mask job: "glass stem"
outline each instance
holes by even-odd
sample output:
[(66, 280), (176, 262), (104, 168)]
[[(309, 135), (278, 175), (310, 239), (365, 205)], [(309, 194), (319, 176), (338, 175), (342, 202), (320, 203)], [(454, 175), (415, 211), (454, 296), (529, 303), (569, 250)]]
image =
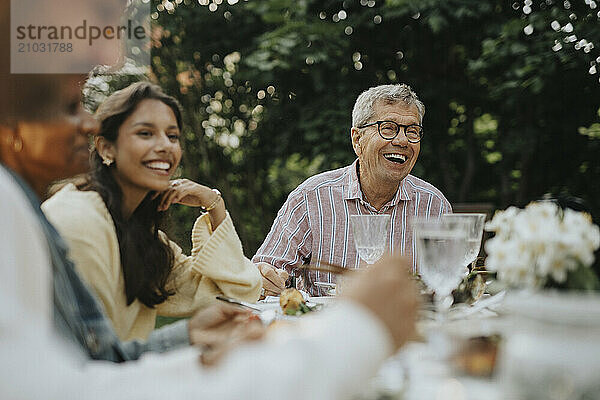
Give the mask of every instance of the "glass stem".
[(449, 309), (452, 304), (453, 300), (452, 294), (442, 294), (434, 293), (434, 299), (436, 307), (437, 315), (437, 319), (439, 323), (443, 323), (446, 321)]

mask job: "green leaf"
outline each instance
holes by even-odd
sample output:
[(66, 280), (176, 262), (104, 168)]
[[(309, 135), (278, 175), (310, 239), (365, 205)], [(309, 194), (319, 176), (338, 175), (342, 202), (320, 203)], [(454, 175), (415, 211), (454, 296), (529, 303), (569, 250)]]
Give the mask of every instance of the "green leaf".
[(566, 285), (565, 285), (567, 289), (575, 290), (594, 291), (600, 290), (600, 281), (595, 273), (591, 268), (580, 265), (577, 269), (573, 271), (569, 271), (567, 278)]

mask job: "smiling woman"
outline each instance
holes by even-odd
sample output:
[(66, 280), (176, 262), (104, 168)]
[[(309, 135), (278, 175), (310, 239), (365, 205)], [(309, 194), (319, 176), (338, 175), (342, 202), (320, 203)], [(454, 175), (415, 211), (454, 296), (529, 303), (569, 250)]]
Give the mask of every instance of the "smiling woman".
[[(152, 98), (142, 99), (132, 113), (124, 119), (117, 129), (106, 130), (107, 134), (97, 136), (95, 142), (97, 150), (95, 154), (101, 157), (103, 164), (109, 166), (114, 162), (113, 175), (124, 194), (126, 201), (123, 205), (123, 213), (127, 216), (131, 215), (149, 191), (162, 192), (169, 188), (170, 177), (174, 172), (180, 161), (182, 153), (179, 140), (181, 120), (180, 112), (174, 103), (170, 105), (158, 99)], [(98, 112), (98, 117), (105, 120), (111, 117), (110, 103), (105, 107), (101, 107)]]
[[(181, 114), (177, 100), (164, 94), (158, 86), (142, 81), (115, 93), (99, 107), (96, 116), (101, 125), (91, 157), (92, 171), (78, 188), (70, 183), (41, 206), (48, 218), (69, 242), (70, 254), (82, 276), (98, 294), (120, 338), (124, 340), (145, 339), (153, 329), (157, 315), (186, 316), (214, 301), (216, 295), (223, 294), (229, 297), (253, 302), (258, 299), (261, 286), (261, 276), (255, 265), (245, 258), (240, 241), (219, 191), (186, 179), (170, 180), (181, 159), (182, 153), (179, 140), (182, 124)], [(160, 230), (165, 211), (173, 204), (201, 207), (205, 212), (195, 222), (192, 234), (192, 255), (188, 256)]]

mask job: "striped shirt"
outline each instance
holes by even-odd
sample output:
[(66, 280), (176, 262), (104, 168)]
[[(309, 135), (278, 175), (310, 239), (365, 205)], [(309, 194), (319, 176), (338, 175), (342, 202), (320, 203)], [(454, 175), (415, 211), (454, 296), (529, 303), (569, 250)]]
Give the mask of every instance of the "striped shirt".
[(280, 210), (267, 237), (253, 258), (253, 263), (266, 262), (278, 268), (285, 268), (292, 276), (296, 276), (297, 287), (306, 290), (313, 295), (319, 296), (325, 294), (321, 288), (314, 286), (314, 282), (335, 282), (335, 276), (329, 273), (313, 271), (308, 274), (302, 274), (296, 268), (303, 264), (322, 261), (348, 268), (359, 268), (361, 261), (355, 248), (349, 221), (350, 215), (375, 214), (390, 214), (392, 219), (388, 242), (390, 252), (403, 254), (412, 260), (413, 271), (417, 271), (411, 221), (414, 216), (427, 217), (438, 217), (443, 214), (451, 212), (451, 205), (441, 192), (431, 184), (411, 175), (402, 180), (394, 197), (378, 211), (368, 203), (360, 188), (357, 170), (358, 159), (353, 164), (339, 169), (324, 172), (309, 178), (292, 192)]

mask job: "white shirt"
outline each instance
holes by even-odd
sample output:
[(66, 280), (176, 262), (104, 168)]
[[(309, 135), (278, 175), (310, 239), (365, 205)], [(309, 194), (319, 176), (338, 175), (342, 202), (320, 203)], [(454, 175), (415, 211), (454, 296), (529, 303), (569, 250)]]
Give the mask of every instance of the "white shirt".
[(159, 399), (237, 399), (344, 399), (359, 391), (362, 385), (377, 369), (391, 350), (391, 337), (378, 320), (358, 305), (347, 303), (300, 320), (298, 325), (276, 329), (265, 341), (237, 349), (216, 368), (208, 369), (199, 366), (197, 349), (188, 348), (164, 354), (148, 354), (138, 361), (120, 364), (82, 359), (81, 353), (59, 338), (52, 329), (51, 269), (45, 238), (25, 196), (6, 172), (0, 169), (0, 233), (0, 302), (3, 306), (0, 310), (0, 398), (13, 400), (92, 399), (112, 400)]

